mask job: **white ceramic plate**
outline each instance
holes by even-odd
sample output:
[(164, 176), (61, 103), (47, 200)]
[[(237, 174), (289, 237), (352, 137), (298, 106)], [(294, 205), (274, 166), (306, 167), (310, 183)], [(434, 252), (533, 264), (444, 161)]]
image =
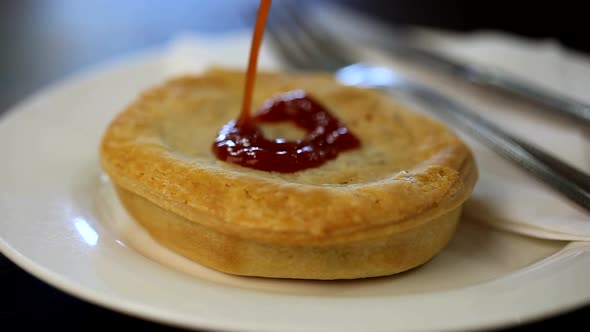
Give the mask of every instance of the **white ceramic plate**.
[(590, 302), (590, 244), (541, 241), (500, 232), (466, 221), (462, 223), (452, 243), (436, 258), (421, 268), (397, 276), (354, 281), (324, 282), (277, 280), (228, 276), (189, 262), (157, 246), (126, 214), (119, 204), (107, 179), (101, 175), (97, 154), (97, 149), (103, 130), (112, 117), (142, 89), (160, 81), (164, 75), (162, 55), (156, 52), (106, 66), (54, 86), (19, 105), (0, 121), (0, 248), (3, 254), (31, 273), (60, 289), (99, 305), (148, 319), (186, 327), (246, 331), (299, 331), (320, 330), (343, 331), (437, 331), (512, 325), (553, 314)]

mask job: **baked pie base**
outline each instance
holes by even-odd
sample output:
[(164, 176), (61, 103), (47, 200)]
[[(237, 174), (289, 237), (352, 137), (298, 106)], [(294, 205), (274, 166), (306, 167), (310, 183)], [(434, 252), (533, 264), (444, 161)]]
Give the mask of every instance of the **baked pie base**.
[(418, 226), (385, 236), (356, 242), (327, 245), (298, 245), (278, 244), (246, 239), (223, 233), (196, 223), (159, 207), (143, 198), (124, 189), (118, 188), (118, 194), (124, 206), (130, 213), (149, 233), (158, 242), (183, 256), (219, 271), (238, 275), (321, 280), (350, 279), (389, 275), (405, 271), (425, 263), (443, 248), (452, 237), (460, 217), (461, 207), (455, 208)]

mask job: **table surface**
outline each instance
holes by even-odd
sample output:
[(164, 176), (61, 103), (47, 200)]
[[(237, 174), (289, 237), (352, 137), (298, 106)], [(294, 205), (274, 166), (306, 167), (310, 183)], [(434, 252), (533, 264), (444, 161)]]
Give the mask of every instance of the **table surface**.
[[(202, 33), (214, 34), (243, 29), (247, 24), (241, 13), (252, 8), (256, 1), (246, 0), (206, 1), (178, 0), (171, 2), (160, 0), (149, 1), (149, 7), (144, 0), (109, 1), (41, 0), (1, 1), (0, 4), (0, 85), (0, 112), (47, 84), (109, 58), (161, 44), (180, 31), (192, 31)], [(178, 329), (142, 320), (96, 306), (64, 293), (23, 271), (4, 256), (0, 254), (0, 321), (18, 322), (21, 326), (30, 322), (42, 322), (46, 328), (81, 328), (80, 322), (97, 327), (131, 327), (156, 331), (174, 331)], [(558, 316), (512, 328), (510, 331), (532, 331), (540, 327), (563, 327), (590, 315), (590, 305)]]

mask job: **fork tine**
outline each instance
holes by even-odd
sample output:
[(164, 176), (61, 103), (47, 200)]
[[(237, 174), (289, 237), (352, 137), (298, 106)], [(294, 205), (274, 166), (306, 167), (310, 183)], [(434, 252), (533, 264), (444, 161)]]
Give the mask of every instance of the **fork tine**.
[(305, 70), (310, 68), (309, 63), (305, 61), (306, 54), (302, 54), (300, 49), (294, 44), (289, 42), (290, 40), (289, 36), (284, 33), (281, 29), (274, 26), (274, 24), (269, 24), (267, 31), (273, 42), (274, 49), (279, 52), (281, 57), (287, 62), (289, 66), (299, 70)]
[(285, 9), (284, 2), (282, 2), (276, 7), (270, 24), (269, 31), (280, 51), (286, 54), (288, 62), (294, 60), (294, 64), (301, 69), (310, 70), (323, 69), (323, 62), (320, 63), (318, 55), (320, 55), (309, 42), (302, 33), (298, 25), (294, 23), (288, 10)]
[(309, 5), (302, 3), (296, 8), (291, 1), (283, 1), (279, 7), (282, 11), (283, 16), (288, 18), (293, 28), (297, 33), (308, 48), (308, 51), (315, 57), (323, 60), (325, 69), (334, 70), (348, 65), (357, 60), (351, 49), (346, 47), (330, 34), (327, 30), (311, 20), (309, 14), (311, 11)]
[(336, 48), (328, 41), (321, 38), (318, 33), (314, 33), (315, 27), (311, 27), (306, 21), (301, 14), (307, 12), (305, 7), (294, 9), (292, 4), (287, 1), (282, 1), (275, 9), (272, 13), (268, 31), (277, 49), (286, 60), (299, 69), (314, 70), (334, 70), (350, 63), (349, 59), (344, 59), (335, 52)]

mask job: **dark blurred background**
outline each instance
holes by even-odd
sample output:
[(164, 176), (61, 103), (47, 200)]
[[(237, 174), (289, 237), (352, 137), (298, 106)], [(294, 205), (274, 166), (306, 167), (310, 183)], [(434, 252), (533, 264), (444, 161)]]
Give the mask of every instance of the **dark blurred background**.
[[(256, 6), (257, 0), (123, 0), (2, 0), (0, 6), (0, 110), (49, 82), (107, 58), (162, 43), (179, 31), (190, 31), (215, 34), (245, 28), (243, 12)], [(370, 14), (381, 20), (399, 24), (407, 24), (461, 31), (473, 31), (483, 29), (495, 29), (535, 38), (553, 38), (572, 50), (590, 53), (590, 40), (587, 36), (589, 31), (581, 1), (501, 1), (431, 0), (308, 0), (308, 2), (326, 1), (340, 3)]]
[[(198, 33), (219, 34), (249, 27), (243, 16), (243, 12), (256, 6), (257, 0), (5, 0), (0, 0), (0, 112), (49, 83), (107, 59), (143, 49), (160, 45), (179, 32), (193, 31)], [(560, 42), (564, 47), (584, 53), (590, 53), (589, 29), (581, 1), (479, 1), (457, 0), (322, 0), (341, 3), (373, 15), (378, 19), (399, 24), (407, 24), (461, 31), (500, 30), (534, 38), (550, 38)], [(152, 330), (168, 330), (163, 326), (138, 320), (97, 307), (64, 294), (29, 275), (0, 255), (0, 322), (11, 321), (25, 324), (33, 319), (42, 322), (55, 322), (45, 327), (80, 327), (79, 322), (84, 321), (97, 328), (118, 327), (122, 324)], [(575, 312), (523, 328), (531, 331), (543, 326), (551, 328), (570, 324), (574, 320), (588, 315), (590, 307)]]
[(400, 24), (411, 24), (460, 31), (474, 31), (484, 29), (488, 30), (493, 29), (513, 33), (532, 38), (551, 38), (559, 41), (566, 47), (587, 53), (590, 53), (590, 40), (588, 36), (590, 29), (587, 23), (588, 18), (582, 15), (587, 13), (585, 2), (581, 1), (539, 1), (517, 0), (507, 1), (503, 0), (491, 1), (445, 0), (333, 0), (370, 13), (381, 19)]

